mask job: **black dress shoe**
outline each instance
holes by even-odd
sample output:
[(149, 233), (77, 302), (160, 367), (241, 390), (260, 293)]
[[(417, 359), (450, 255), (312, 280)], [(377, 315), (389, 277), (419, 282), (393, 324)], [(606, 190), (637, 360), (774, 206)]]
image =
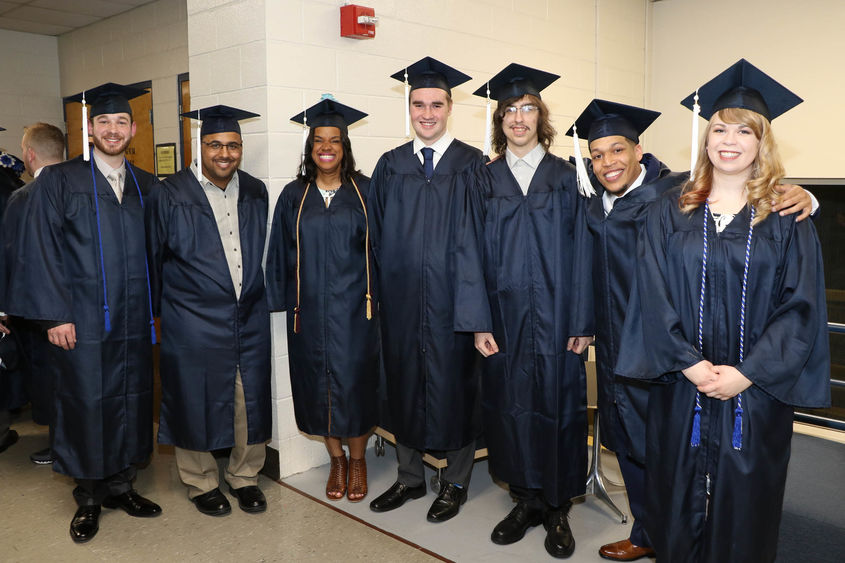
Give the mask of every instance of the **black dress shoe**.
[(458, 514), (461, 505), (466, 501), (467, 497), (466, 489), (455, 484), (444, 481), (437, 497), (430, 508), (427, 514), (427, 520), (431, 522), (442, 522), (450, 519)]
[(531, 527), (539, 525), (543, 520), (543, 510), (529, 506), (526, 502), (519, 500), (515, 508), (500, 522), (496, 526), (491, 535), (491, 540), (498, 545), (508, 545), (516, 542), (522, 539), (526, 531)]
[(121, 508), (132, 517), (154, 517), (160, 515), (162, 511), (159, 505), (141, 496), (133, 489), (118, 495), (107, 497), (103, 502), (103, 506), (110, 509)]
[(74, 542), (81, 543), (87, 542), (95, 536), (99, 528), (98, 522), (101, 511), (100, 505), (86, 505), (78, 508), (72, 520), (70, 527), (70, 534)]
[(267, 506), (265, 497), (259, 487), (254, 485), (234, 489), (230, 484), (229, 489), (230, 493), (237, 497), (240, 509), (249, 513), (256, 513), (265, 511)]
[(19, 437), (18, 433), (14, 430), (9, 430), (0, 442), (0, 453), (4, 452), (7, 449), (18, 441)]
[(231, 513), (231, 506), (228, 500), (218, 487), (212, 490), (197, 496), (191, 499), (201, 513), (213, 516), (223, 516)]
[(47, 465), (52, 464), (53, 460), (52, 455), (52, 451), (50, 447), (46, 448), (30, 454), (30, 459), (34, 464), (41, 465)]
[(375, 512), (386, 512), (401, 507), (408, 499), (417, 499), (425, 496), (426, 492), (425, 482), (415, 487), (409, 487), (397, 481), (385, 492), (379, 496), (370, 503), (371, 510)]
[(565, 558), (569, 557), (573, 554), (575, 547), (575, 541), (568, 523), (568, 513), (571, 503), (562, 508), (548, 511), (544, 521), (544, 525), (547, 531), (547, 536), (544, 543), (546, 551), (555, 558)]

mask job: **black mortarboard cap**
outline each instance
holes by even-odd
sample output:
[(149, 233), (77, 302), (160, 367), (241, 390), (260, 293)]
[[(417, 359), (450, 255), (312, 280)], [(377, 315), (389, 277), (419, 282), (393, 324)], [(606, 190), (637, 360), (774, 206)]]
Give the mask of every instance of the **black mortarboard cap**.
[(420, 88), (438, 88), (444, 90), (451, 96), (451, 89), (470, 80), (471, 77), (431, 57), (424, 58), (390, 76), (401, 82), (405, 81), (406, 70), (411, 91)]
[(495, 100), (500, 101), (523, 96), (529, 94), (540, 98), (540, 92), (561, 76), (515, 63), (511, 63), (474, 92), (474, 95), (487, 98), (488, 83), (490, 91), (490, 97)]
[(234, 132), (240, 134), (241, 130), (238, 121), (250, 118), (259, 117), (259, 114), (224, 105), (217, 105), (186, 112), (180, 115), (184, 117), (201, 120), (202, 122), (200, 135), (202, 136), (226, 132)]
[[(587, 132), (588, 143), (603, 137), (620, 135), (627, 138), (635, 143), (639, 143), (639, 136), (656, 120), (660, 113), (655, 111), (629, 105), (598, 99), (593, 99), (576, 120), (574, 125), (581, 135)], [(573, 127), (567, 131), (566, 136), (573, 136)]]
[(90, 106), (89, 118), (99, 115), (106, 114), (127, 113), (131, 116), (132, 112), (129, 100), (148, 93), (144, 89), (112, 83), (106, 83), (67, 98), (71, 101), (82, 102), (84, 96), (86, 104)]
[[(754, 111), (764, 116), (770, 121), (801, 103), (802, 99), (746, 60), (742, 59), (699, 88), (698, 93), (701, 117), (708, 120), (719, 110), (729, 108), (742, 108)], [(695, 92), (684, 99), (681, 104), (689, 109), (693, 108)]]
[(324, 126), (338, 127), (341, 131), (346, 132), (348, 126), (364, 118), (367, 114), (351, 107), (338, 102), (331, 97), (326, 96), (320, 101), (302, 112), (291, 118), (292, 121), (305, 125), (307, 116), (307, 125), (312, 128)]

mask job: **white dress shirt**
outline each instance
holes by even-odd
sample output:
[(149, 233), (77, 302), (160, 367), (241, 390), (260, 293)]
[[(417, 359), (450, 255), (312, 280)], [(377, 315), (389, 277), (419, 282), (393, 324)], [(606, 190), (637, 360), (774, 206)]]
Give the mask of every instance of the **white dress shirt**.
[(521, 158), (515, 155), (510, 149), (506, 149), (505, 157), (509, 168), (514, 176), (524, 195), (527, 195), (530, 184), (536, 171), (546, 152), (542, 144), (538, 143), (531, 151)]
[[(440, 159), (455, 138), (447, 130), (440, 138), (428, 147), (434, 149), (433, 160), (433, 166), (435, 169)], [(424, 158), (421, 149), (427, 147), (422, 141), (417, 138), (415, 138), (413, 142), (413, 151), (418, 157), (421, 163), (424, 164)]]

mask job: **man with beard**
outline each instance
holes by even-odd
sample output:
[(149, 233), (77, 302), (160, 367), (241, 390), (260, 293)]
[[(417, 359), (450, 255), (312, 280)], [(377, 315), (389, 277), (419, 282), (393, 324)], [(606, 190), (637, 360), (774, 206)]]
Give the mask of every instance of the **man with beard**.
[[(637, 236), (643, 230), (647, 208), (666, 191), (688, 179), (688, 173), (674, 173), (651, 153), (644, 153), (638, 138), (660, 114), (654, 111), (595, 98), (587, 107), (566, 135), (572, 135), (576, 131), (587, 135), (592, 172), (603, 190), (601, 197), (592, 198), (585, 211), (581, 240), (586, 246), (578, 255), (586, 260), (579, 265), (579, 270), (593, 289), (586, 297), (594, 303), (595, 314), (598, 415), (602, 445), (615, 452), (626, 488), (633, 522), (629, 538), (602, 546), (598, 552), (602, 558), (619, 561), (630, 561), (654, 555), (645, 527), (646, 516), (645, 479), (646, 416), (648, 406), (648, 385), (645, 381), (615, 377), (614, 372), (637, 259)], [(783, 186), (784, 196), (778, 208), (783, 213), (799, 212), (798, 221), (810, 214), (811, 196), (798, 186)]]
[[(581, 290), (574, 267), (578, 246), (574, 238), (583, 198), (578, 192), (574, 167), (548, 151), (556, 134), (540, 92), (560, 77), (556, 75), (514, 63), (502, 70), (474, 94), (499, 101), (493, 119), (493, 147), (498, 156), (485, 169), (471, 203), (471, 222), (478, 226), (476, 252), (458, 258), (460, 286), (457, 302), (483, 303), (483, 307), (459, 307), (455, 320), (458, 329), (475, 332), (475, 346), (484, 358), (482, 406), (491, 473), (508, 484), (516, 505), (491, 533), (491, 541), (502, 546), (520, 541), (528, 529), (543, 523), (547, 531), (543, 546), (552, 557), (565, 558), (572, 554), (576, 545), (567, 520), (572, 498), (584, 494), (587, 463), (586, 381), (584, 363), (579, 354), (590, 341), (589, 314), (579, 308)], [(479, 264), (483, 264), (483, 282), (478, 282)]]
[(446, 125), (452, 108), (451, 88), (470, 80), (468, 76), (428, 56), (391, 76), (406, 83), (408, 107), (416, 139), (385, 153), (378, 161), (372, 177), (369, 201), (372, 250), (379, 270), (380, 308), (390, 429), (395, 435), (399, 463), (397, 481), (369, 505), (374, 512), (390, 511), (426, 494), (422, 456), (423, 450), (443, 451), (448, 464), (443, 474), (439, 494), (427, 513), (427, 520), (440, 523), (455, 516), (466, 499), (477, 437), (481, 430), (477, 416), (479, 363), (470, 334), (459, 334), (454, 331), (456, 272), (455, 254), (462, 229), (463, 209), (468, 191), (482, 166), (481, 152), (449, 135)]
[(270, 323), (262, 265), (268, 210), (268, 195), (264, 183), (239, 169), (243, 146), (239, 121), (259, 115), (226, 106), (213, 106), (182, 115), (201, 120), (199, 162), (164, 180), (150, 207), (149, 243), (155, 300), (160, 309), (162, 334), (161, 361), (162, 402), (158, 443), (174, 444), (178, 473), (199, 512), (217, 517), (231, 513), (230, 504), (219, 488), (218, 468), (211, 451), (231, 447), (225, 478), (241, 509), (252, 514), (266, 510), (266, 499), (257, 484), (265, 459), (265, 443), (271, 438)]
[(54, 470), (76, 479), (74, 497), (79, 507), (70, 525), (70, 534), (75, 543), (91, 540), (98, 531), (101, 507), (120, 508), (135, 517), (159, 516), (161, 508), (134, 491), (135, 465), (147, 461), (152, 451), (152, 342), (154, 332), (146, 262), (143, 199), (157, 180), (151, 175), (129, 164), (123, 156), (136, 131), (129, 99), (146, 93), (142, 90), (109, 83), (74, 97), (92, 102), (89, 130), (95, 144), (89, 158), (87, 142), (83, 156), (45, 168), (39, 176), (37, 188), (31, 192), (20, 244), (27, 260), (16, 273), (24, 282), (13, 288), (8, 299), (10, 314), (41, 322), (47, 329), (50, 363), (56, 385), (53, 441)]

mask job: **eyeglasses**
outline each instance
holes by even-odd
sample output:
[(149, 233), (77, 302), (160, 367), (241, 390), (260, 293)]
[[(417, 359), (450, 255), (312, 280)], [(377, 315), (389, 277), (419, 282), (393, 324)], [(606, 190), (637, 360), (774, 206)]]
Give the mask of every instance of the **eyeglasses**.
[(240, 152), (242, 148), (243, 144), (236, 142), (232, 142), (224, 144), (217, 141), (207, 142), (201, 142), (212, 150), (218, 153), (223, 147), (227, 148), (229, 152)]
[(531, 104), (526, 104), (521, 106), (509, 106), (504, 109), (505, 113), (509, 114), (514, 115), (518, 112), (522, 113), (522, 115), (529, 115), (539, 110), (538, 106)]

